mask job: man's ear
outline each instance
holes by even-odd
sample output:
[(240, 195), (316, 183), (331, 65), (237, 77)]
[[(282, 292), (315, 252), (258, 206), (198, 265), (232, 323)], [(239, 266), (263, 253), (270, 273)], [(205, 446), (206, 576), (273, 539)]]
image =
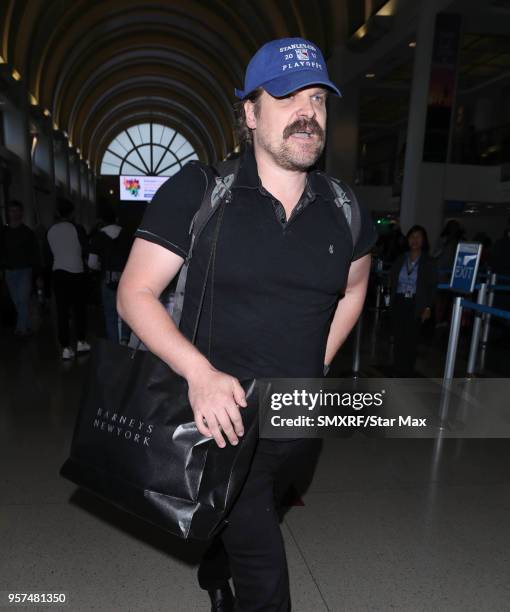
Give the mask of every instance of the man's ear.
[(255, 113), (255, 105), (252, 101), (248, 100), (244, 103), (244, 107), (247, 127), (251, 129), (255, 129), (256, 127), (257, 121)]

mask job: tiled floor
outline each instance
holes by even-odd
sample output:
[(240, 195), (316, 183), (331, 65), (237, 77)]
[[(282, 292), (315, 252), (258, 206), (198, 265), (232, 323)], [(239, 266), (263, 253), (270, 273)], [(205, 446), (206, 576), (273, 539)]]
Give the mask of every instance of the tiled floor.
[[(291, 508), (284, 518), (283, 530), (289, 558), (294, 612), (356, 611), (505, 611), (510, 609), (510, 440), (445, 440), (439, 455), (432, 440), (372, 439), (357, 435), (349, 439), (326, 440), (312, 485), (304, 496), (304, 505)], [(66, 591), (70, 597), (67, 609), (76, 612), (100, 611), (109, 612), (188, 612), (209, 610), (207, 600), (194, 582), (200, 547), (187, 545), (100, 502), (60, 478), (57, 471), (66, 457), (87, 356), (66, 364), (59, 361), (47, 321), (40, 333), (27, 341), (16, 342), (10, 331), (0, 330), (0, 396), (0, 591)], [(369, 315), (365, 329), (362, 356), (363, 368), (378, 370), (388, 360), (388, 345), (384, 327), (373, 334)], [(424, 376), (438, 376), (445, 350), (440, 341), (425, 350), (418, 366)], [(492, 360), (503, 376), (509, 360), (506, 346), (493, 349)], [(350, 368), (350, 346), (346, 348), (336, 365), (338, 371)]]

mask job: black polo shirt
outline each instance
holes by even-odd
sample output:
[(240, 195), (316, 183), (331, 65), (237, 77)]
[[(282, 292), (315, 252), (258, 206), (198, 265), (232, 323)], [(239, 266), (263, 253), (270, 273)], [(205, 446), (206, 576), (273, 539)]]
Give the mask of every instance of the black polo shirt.
[[(288, 221), (282, 205), (262, 187), (252, 151), (244, 155), (232, 190), (233, 200), (225, 209), (218, 241), (214, 282), (211, 349), (210, 360), (214, 366), (241, 379), (256, 377), (322, 377), (325, 350), (329, 327), (339, 298), (343, 295), (351, 261), (368, 254), (376, 239), (375, 229), (367, 211), (362, 208), (360, 236), (354, 248), (348, 223), (334, 208), (333, 195), (324, 178), (314, 171), (309, 173), (303, 195)], [(187, 255), (190, 242), (189, 227), (194, 214), (199, 208), (209, 180), (213, 180), (213, 174), (204, 169), (203, 165), (191, 162), (162, 185), (148, 207), (136, 236), (156, 243), (183, 257)], [(205, 227), (195, 248), (188, 275), (181, 326), (184, 336), (191, 338), (217, 215)], [(197, 343), (198, 348), (207, 356), (211, 310), (208, 290), (200, 322)]]

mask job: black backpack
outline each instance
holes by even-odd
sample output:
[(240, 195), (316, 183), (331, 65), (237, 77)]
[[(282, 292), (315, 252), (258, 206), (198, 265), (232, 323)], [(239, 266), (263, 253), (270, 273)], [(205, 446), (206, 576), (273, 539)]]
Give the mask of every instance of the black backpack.
[(106, 286), (111, 289), (117, 289), (122, 273), (127, 262), (134, 239), (132, 232), (122, 228), (119, 234), (116, 238), (112, 238), (104, 233), (104, 249), (101, 259), (102, 269)]
[[(190, 225), (191, 241), (189, 251), (178, 277), (172, 314), (175, 324), (179, 327), (182, 311), (187, 274), (194, 247), (202, 231), (217, 210), (222, 202), (230, 202), (232, 198), (231, 188), (236, 178), (240, 163), (240, 158), (221, 162), (211, 167), (216, 175), (214, 181), (210, 181), (198, 210), (195, 214)], [(359, 205), (356, 196), (347, 184), (324, 173), (316, 173), (326, 181), (334, 196), (334, 207), (339, 223), (344, 223), (340, 216), (346, 220), (351, 232), (354, 249), (360, 233), (361, 225), (361, 218)], [(190, 163), (202, 164), (201, 162), (195, 161)]]

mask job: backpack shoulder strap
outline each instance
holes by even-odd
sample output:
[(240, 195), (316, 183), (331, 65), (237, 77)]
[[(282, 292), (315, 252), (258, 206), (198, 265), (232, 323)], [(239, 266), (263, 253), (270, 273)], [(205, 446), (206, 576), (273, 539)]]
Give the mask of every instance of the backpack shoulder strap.
[(191, 238), (189, 251), (178, 277), (172, 314), (175, 324), (179, 327), (184, 299), (184, 295), (188, 271), (194, 249), (203, 230), (218, 209), (220, 205), (224, 201), (228, 204), (232, 198), (231, 188), (235, 180), (239, 168), (240, 160), (235, 159), (217, 163), (218, 164), (209, 167), (214, 173), (211, 181), (210, 172), (206, 171), (207, 166), (198, 162), (192, 162), (199, 164), (202, 171), (205, 175), (207, 180), (205, 192), (200, 206), (192, 219), (189, 230)]
[(210, 180), (210, 171), (208, 174), (204, 167), (200, 168), (207, 174), (207, 186), (200, 207), (191, 222), (189, 231), (191, 236), (191, 241), (188, 259), (191, 259), (193, 249), (203, 230), (223, 201), (229, 202), (232, 198), (231, 188), (235, 180), (238, 171), (240, 159), (236, 159), (220, 162), (208, 168), (213, 170), (213, 180)]
[(342, 212), (349, 226), (351, 233), (354, 248), (356, 245), (360, 234), (361, 226), (361, 214), (358, 200), (353, 190), (347, 184), (340, 180), (321, 173), (326, 180), (334, 196), (335, 209)]

